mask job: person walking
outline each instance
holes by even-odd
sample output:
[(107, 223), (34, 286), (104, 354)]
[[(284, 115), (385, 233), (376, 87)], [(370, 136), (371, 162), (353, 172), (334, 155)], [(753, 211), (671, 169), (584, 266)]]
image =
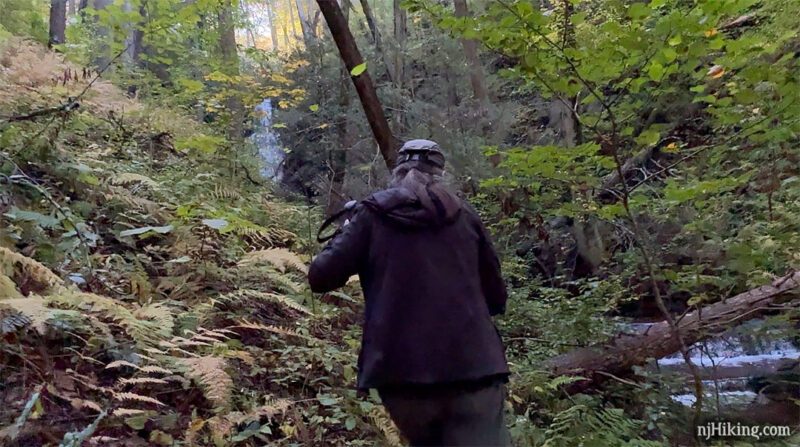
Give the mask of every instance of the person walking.
[(401, 148), (389, 188), (375, 193), (356, 205), (351, 218), (311, 263), (308, 276), (312, 291), (322, 293), (342, 287), (352, 275), (358, 274), (365, 298), (365, 311), (357, 383), (359, 390), (376, 389), (391, 418), (412, 446), (507, 446), (509, 441), (503, 418), (505, 386), (509, 372), (502, 341), (491, 317), (505, 312), (507, 292), (501, 273), (499, 260), (486, 229), (474, 208), (448, 188), (443, 181), (445, 157), (437, 143), (427, 140), (410, 140)]

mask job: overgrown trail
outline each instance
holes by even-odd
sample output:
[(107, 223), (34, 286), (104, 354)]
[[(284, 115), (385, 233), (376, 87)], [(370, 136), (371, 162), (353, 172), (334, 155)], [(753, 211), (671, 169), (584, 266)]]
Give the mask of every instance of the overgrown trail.
[[(306, 227), (307, 210), (284, 202), (228, 170), (219, 156), (203, 156), (194, 151), (208, 139), (207, 130), (178, 111), (139, 103), (106, 82), (98, 82), (81, 101), (80, 107), (4, 124), (2, 199), (3, 242), (14, 249), (0, 247), (0, 326), (4, 343), (0, 351), (3, 445), (56, 445), (69, 431), (89, 445), (172, 445), (177, 439), (190, 445), (258, 443), (315, 445), (324, 437), (335, 444), (364, 437), (391, 441), (396, 438), (383, 411), (374, 401), (356, 400), (352, 389), (357, 303), (343, 293), (321, 303), (306, 290), (304, 250), (309, 242), (292, 230)], [(17, 41), (2, 50), (1, 98), (8, 110), (36, 110), (83, 88), (91, 78), (80, 75), (82, 70), (34, 44)]]
[[(399, 145), (413, 139), (436, 140), (447, 161), (443, 181), (474, 206), (499, 252), (502, 273), (485, 280), (510, 291), (506, 313), (492, 320), (502, 337), (511, 371), (504, 411), (514, 447), (759, 445), (800, 446), (800, 254), (800, 33), (797, 0), (624, 1), (434, 0), (2, 0), (0, 11), (0, 446), (379, 446), (404, 444), (376, 394), (355, 393), (364, 304), (356, 278), (334, 293), (313, 294), (307, 284), (307, 265), (322, 246), (313, 238), (320, 223), (344, 204), (386, 187)], [(700, 437), (712, 421), (783, 430), (773, 436)]]

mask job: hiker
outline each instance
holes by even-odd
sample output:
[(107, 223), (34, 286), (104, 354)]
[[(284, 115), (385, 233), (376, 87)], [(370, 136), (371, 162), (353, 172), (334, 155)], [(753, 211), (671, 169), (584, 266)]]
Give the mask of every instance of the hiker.
[(501, 275), (499, 261), (487, 231), (475, 210), (442, 182), (445, 165), (444, 155), (436, 143), (428, 140), (413, 140), (404, 144), (399, 153), (390, 188), (373, 194), (355, 206), (352, 216), (311, 264), (308, 277), (313, 292), (327, 292), (343, 286), (352, 275), (358, 273), (365, 298), (365, 314), (361, 350), (358, 361), (358, 389), (376, 388), (391, 418), (412, 446), (485, 446), (508, 445), (508, 436), (503, 420), (505, 385), (509, 372), (502, 343), (491, 317), (505, 311), (507, 292)]

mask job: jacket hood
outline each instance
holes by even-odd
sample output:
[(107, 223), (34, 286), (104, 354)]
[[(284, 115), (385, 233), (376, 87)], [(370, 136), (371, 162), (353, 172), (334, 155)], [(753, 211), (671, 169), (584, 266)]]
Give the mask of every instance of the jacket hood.
[(426, 208), (414, 192), (402, 187), (395, 187), (375, 193), (363, 201), (364, 205), (394, 223), (409, 227), (438, 227), (450, 224), (459, 217), (461, 210), (460, 199), (456, 207), (451, 206), (448, 208), (430, 189), (426, 190), (431, 198), (428, 202), (434, 205)]

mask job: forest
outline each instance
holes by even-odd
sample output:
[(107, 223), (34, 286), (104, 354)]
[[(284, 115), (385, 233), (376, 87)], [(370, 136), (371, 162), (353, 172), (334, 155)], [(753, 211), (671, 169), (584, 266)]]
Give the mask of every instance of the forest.
[[(504, 410), (512, 445), (521, 447), (800, 446), (800, 2), (794, 0), (183, 0), (0, 0), (0, 446), (406, 446), (376, 392), (355, 389), (365, 303), (357, 276), (332, 293), (311, 292), (307, 266), (323, 246), (316, 238), (320, 224), (346, 204), (386, 187), (403, 141), (433, 139), (447, 156), (446, 181), (479, 212), (495, 243), (509, 295), (506, 313), (495, 318), (511, 370)], [(765, 429), (759, 434), (701, 436), (700, 426), (721, 422)]]

